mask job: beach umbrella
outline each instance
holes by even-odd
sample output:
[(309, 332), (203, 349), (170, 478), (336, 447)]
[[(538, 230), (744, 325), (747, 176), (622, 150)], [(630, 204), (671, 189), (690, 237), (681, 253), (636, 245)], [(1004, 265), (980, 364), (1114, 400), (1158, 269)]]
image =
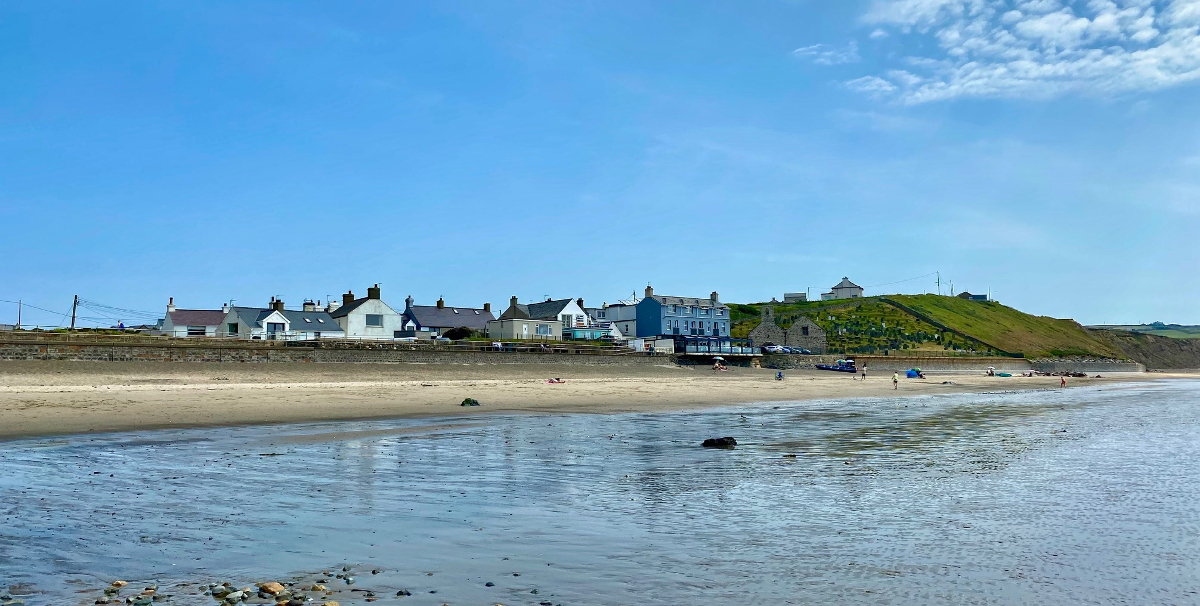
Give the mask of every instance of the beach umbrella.
[(724, 358), (720, 356), (714, 356), (713, 359), (716, 360), (724, 360)]

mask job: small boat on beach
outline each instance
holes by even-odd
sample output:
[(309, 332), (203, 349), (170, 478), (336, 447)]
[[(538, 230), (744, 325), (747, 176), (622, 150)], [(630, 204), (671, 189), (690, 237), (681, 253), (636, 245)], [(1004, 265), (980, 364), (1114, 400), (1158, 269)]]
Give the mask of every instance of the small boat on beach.
[(857, 371), (854, 360), (837, 360), (836, 364), (819, 364), (815, 365), (815, 369), (839, 372), (856, 373)]

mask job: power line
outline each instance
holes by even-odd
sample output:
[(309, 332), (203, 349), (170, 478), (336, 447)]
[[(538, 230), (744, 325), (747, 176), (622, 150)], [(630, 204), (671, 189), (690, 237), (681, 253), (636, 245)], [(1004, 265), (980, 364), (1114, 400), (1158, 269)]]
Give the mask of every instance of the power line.
[(927, 277), (932, 276), (939, 272), (930, 272), (930, 273), (915, 277), (903, 280), (881, 284), (867, 286), (864, 288), (875, 288), (903, 283), (912, 281)]

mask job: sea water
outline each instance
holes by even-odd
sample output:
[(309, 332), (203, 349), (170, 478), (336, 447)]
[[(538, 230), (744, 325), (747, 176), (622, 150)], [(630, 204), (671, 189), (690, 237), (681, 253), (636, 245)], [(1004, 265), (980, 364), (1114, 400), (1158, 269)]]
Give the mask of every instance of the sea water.
[[(776, 403), (668, 414), (467, 416), (433, 419), (175, 430), (0, 442), (0, 587), (31, 606), (91, 603), (113, 579), (178, 588), (169, 603), (215, 603), (187, 588), (227, 580), (239, 585), (349, 567), (388, 604), (1200, 604), (1200, 381), (1164, 381), (1050, 391)], [(703, 438), (735, 436), (736, 450), (701, 449)], [(365, 594), (338, 596), (343, 605)]]

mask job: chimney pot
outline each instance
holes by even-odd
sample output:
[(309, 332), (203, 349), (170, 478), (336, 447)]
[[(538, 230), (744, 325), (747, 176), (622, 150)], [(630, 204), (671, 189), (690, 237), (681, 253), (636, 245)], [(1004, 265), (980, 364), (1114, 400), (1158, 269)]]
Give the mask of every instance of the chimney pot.
[(435, 306), (439, 309), (444, 309), (445, 307), (444, 299), (440, 296)]
[(710, 295), (710, 297), (711, 301), (715, 303), (720, 301), (719, 300), (718, 291), (713, 291)]
[(169, 303), (168, 301), (167, 311), (170, 312), (174, 312), (176, 309), (173, 303), (173, 297), (169, 297)]
[(348, 305), (352, 303), (355, 299), (354, 295), (352, 291), (349, 291), (343, 295), (343, 305)]
[(491, 311), (491, 306), (490, 302), (485, 302), (483, 305), (483, 311), (486, 312), (490, 313)]
[(373, 287), (369, 287), (367, 297), (370, 299), (381, 299), (381, 290), (377, 282)]
[(314, 312), (317, 308), (315, 303), (311, 300), (305, 300), (302, 306), (302, 310), (306, 312)]
[(654, 293), (652, 286), (648, 285), (645, 290), (645, 297), (648, 298), (652, 297)]
[(274, 311), (278, 311), (280, 312), (284, 311), (284, 303), (282, 299), (278, 299), (272, 298), (271, 307)]

